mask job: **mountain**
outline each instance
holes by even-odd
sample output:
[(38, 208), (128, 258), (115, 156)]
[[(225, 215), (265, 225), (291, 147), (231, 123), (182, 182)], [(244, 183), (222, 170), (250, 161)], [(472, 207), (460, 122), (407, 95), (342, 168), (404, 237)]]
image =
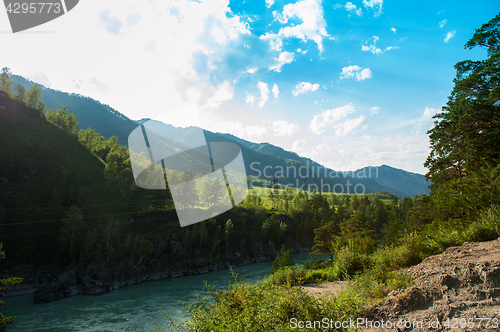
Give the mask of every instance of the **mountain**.
[[(334, 191), (338, 193), (346, 193), (350, 192), (359, 193), (388, 192), (402, 197), (428, 193), (429, 189), (421, 179), (417, 179), (409, 173), (403, 170), (388, 172), (384, 169), (379, 172), (380, 178), (373, 178), (358, 176), (358, 172), (341, 172), (326, 168), (314, 161), (282, 148), (268, 143), (254, 143), (229, 134), (205, 131), (206, 141), (236, 143), (241, 149), (245, 163), (247, 174), (252, 177), (272, 180), (276, 177), (280, 179), (282, 185), (288, 185), (305, 189), (309, 186), (319, 191)], [(128, 136), (136, 127), (149, 119), (134, 121), (110, 107), (90, 98), (75, 94), (70, 94), (47, 88), (43, 88), (44, 100), (47, 104), (47, 108), (57, 108), (61, 105), (66, 106), (70, 112), (75, 114), (81, 128), (90, 127), (106, 138), (117, 135), (121, 144), (128, 145)], [(182, 145), (192, 145), (192, 134), (196, 129), (195, 127), (179, 128), (169, 125), (166, 135), (171, 139), (164, 142), (164, 146), (168, 149), (178, 149)], [(28, 90), (34, 83), (19, 76), (13, 75), (14, 85), (21, 84)]]
[(409, 196), (424, 194), (429, 194), (430, 192), (429, 184), (423, 175), (409, 172), (386, 165), (376, 167), (368, 166), (354, 171), (354, 174), (360, 174), (361, 176), (373, 178), (376, 182), (404, 192)]
[(122, 196), (116, 186), (107, 186), (104, 174), (104, 163), (78, 142), (75, 136), (62, 130), (46, 120), (41, 113), (9, 98), (0, 90), (0, 141), (4, 144), (0, 144), (0, 238), (6, 247), (17, 249), (10, 257), (21, 257), (28, 252), (32, 253), (38, 249), (41, 260), (49, 258), (43, 252), (57, 251), (56, 240), (70, 228), (76, 226), (60, 220), (68, 217), (72, 207), (80, 206), (85, 217), (85, 225), (78, 228), (96, 227), (101, 230), (104, 223), (113, 215), (123, 214)]
[[(388, 191), (399, 196), (411, 196), (430, 193), (429, 184), (426, 180), (424, 175), (414, 173), (399, 169), (386, 165), (380, 166), (369, 166), (353, 171), (343, 172), (339, 171), (338, 173), (345, 174), (351, 174), (351, 177), (359, 178), (372, 178), (377, 184), (381, 185), (378, 191), (379, 193), (383, 188), (388, 187), (394, 189)], [(247, 141), (230, 134), (221, 134), (256, 151), (298, 161), (315, 167), (322, 166), (316, 162), (308, 158), (302, 157), (296, 153), (268, 143), (255, 143)], [(331, 169), (326, 169), (330, 172), (337, 172)]]
[[(121, 144), (126, 146), (128, 136), (132, 130), (137, 127), (137, 123), (109, 106), (101, 103), (91, 98), (76, 94), (71, 94), (49, 88), (43, 87), (43, 101), (47, 104), (45, 109), (58, 109), (60, 105), (66, 106), (70, 113), (74, 113), (78, 121), (80, 129), (86, 129), (89, 127), (107, 139), (112, 136), (118, 137)], [(12, 75), (15, 88), (19, 83), (27, 89), (30, 89), (35, 83), (28, 80), (20, 76)]]
[[(326, 168), (310, 159), (301, 157), (295, 153), (267, 143), (253, 143), (229, 134), (215, 133), (205, 130), (205, 137), (208, 142), (231, 142), (236, 144), (240, 147), (245, 164), (247, 175), (255, 178), (259, 178), (271, 181), (276, 177), (284, 185), (300, 188), (328, 192), (347, 193), (351, 192), (359, 194), (363, 193), (388, 192), (403, 197), (409, 195), (403, 190), (399, 190), (378, 182), (374, 179), (363, 177), (358, 177), (352, 172), (339, 172)], [(181, 128), (159, 122), (158, 127), (161, 123), (162, 136), (168, 137), (167, 141), (174, 140), (182, 144), (193, 146), (192, 133), (200, 128), (193, 127)], [(137, 122), (143, 124), (151, 119), (142, 119)]]

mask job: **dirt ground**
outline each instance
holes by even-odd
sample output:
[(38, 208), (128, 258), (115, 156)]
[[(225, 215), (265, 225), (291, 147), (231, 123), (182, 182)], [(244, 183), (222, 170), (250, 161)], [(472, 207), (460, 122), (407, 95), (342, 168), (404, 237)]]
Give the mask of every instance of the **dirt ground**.
[[(410, 274), (414, 282), (414, 286), (395, 290), (390, 293), (385, 300), (368, 309), (370, 313), (364, 318), (363, 325), (359, 330), (365, 332), (385, 331), (390, 332), (413, 331), (417, 332), (426, 331), (500, 331), (500, 238), (494, 241), (478, 243), (466, 243), (462, 246), (449, 248), (443, 253), (428, 257), (421, 263), (402, 271)], [(347, 282), (330, 282), (304, 285), (304, 289), (312, 295), (317, 296), (328, 293), (337, 294), (345, 288)]]

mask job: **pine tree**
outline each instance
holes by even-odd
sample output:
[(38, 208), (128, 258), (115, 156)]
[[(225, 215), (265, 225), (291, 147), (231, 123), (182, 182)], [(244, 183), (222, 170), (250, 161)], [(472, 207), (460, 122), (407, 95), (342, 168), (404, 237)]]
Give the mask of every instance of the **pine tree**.
[(5, 67), (3, 69), (2, 67), (2, 72), (0, 75), (0, 90), (4, 91), (10, 98), (12, 95), (12, 90), (13, 82), (11, 76), (12, 75), (9, 68)]
[[(487, 59), (478, 61), (464, 60), (455, 65), (457, 74), (454, 80), (455, 85), (446, 105), (436, 117), (435, 125), (430, 131), (431, 152), (424, 165), (430, 170), (425, 176), (434, 183), (431, 186), (433, 200), (444, 218), (475, 218), (479, 213), (497, 201), (499, 186), (496, 176), (499, 172), (500, 158), (500, 91), (500, 14), (476, 31), (464, 47), (471, 49), (478, 46), (487, 48)], [(487, 178), (492, 178), (493, 182), (487, 181), (484, 185), (480, 184)]]
[(290, 250), (286, 249), (285, 245), (283, 244), (281, 248), (278, 252), (277, 254), (277, 258), (273, 261), (272, 266), (270, 270), (271, 273), (274, 273), (281, 269), (285, 268), (294, 264), (293, 259), (292, 259)]
[(26, 90), (25, 89), (21, 84), (17, 84), (19, 85), (15, 88), (15, 96), (14, 96), (17, 101), (22, 102), (24, 101), (25, 95)]
[(445, 107), (436, 116), (435, 126), (429, 131), (431, 143), (431, 152), (424, 165), (430, 170), (425, 176), (433, 182), (431, 188), (435, 191), (450, 181), (469, 177), (472, 171), (476, 171), (483, 167), (494, 167), (500, 163), (500, 109), (500, 14), (476, 31), (464, 47), (469, 49), (479, 46), (487, 48), (487, 59), (479, 61), (464, 60), (454, 65), (457, 71), (454, 88)]

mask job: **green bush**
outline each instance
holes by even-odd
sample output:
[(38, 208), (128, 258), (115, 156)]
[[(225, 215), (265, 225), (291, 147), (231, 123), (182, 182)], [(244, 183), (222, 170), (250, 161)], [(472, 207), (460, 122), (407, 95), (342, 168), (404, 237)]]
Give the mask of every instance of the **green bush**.
[(367, 302), (374, 303), (384, 299), (390, 291), (404, 287), (409, 287), (411, 284), (411, 278), (407, 274), (390, 271), (386, 273), (382, 279), (379, 274), (367, 271), (367, 273), (359, 274), (354, 280), (350, 287), (361, 298), (366, 300)]
[(423, 241), (420, 235), (415, 232), (412, 232), (404, 235), (400, 242), (401, 245), (397, 247), (386, 247), (378, 249), (371, 257), (371, 264), (373, 268), (385, 270), (393, 270), (414, 265), (419, 263), (429, 254), (430, 250)]
[(369, 255), (364, 253), (360, 253), (355, 247), (351, 241), (347, 245), (341, 248), (336, 252), (335, 256), (335, 260), (333, 270), (340, 274), (338, 275), (344, 279), (345, 279), (356, 274), (357, 273), (363, 271), (369, 264)]
[(472, 224), (470, 227), (470, 232), (468, 241), (476, 241), (478, 242), (483, 241), (487, 241), (495, 239), (500, 236), (500, 220), (498, 210), (499, 209), (492, 206), (483, 213), (481, 215), (481, 220)]
[(266, 283), (278, 286), (283, 285), (287, 285), (291, 286), (300, 285), (304, 283), (305, 277), (308, 272), (309, 271), (301, 266), (296, 266), (292, 267), (286, 267), (278, 270), (271, 275), (266, 279)]
[[(204, 298), (198, 297), (194, 302), (190, 304), (187, 311), (190, 319), (184, 326), (172, 326), (172, 330), (204, 331), (236, 332), (241, 331), (291, 331), (293, 319), (300, 321), (320, 321), (325, 318), (336, 320), (344, 320), (355, 319), (365, 313), (359, 297), (355, 294), (343, 294), (338, 297), (326, 296), (320, 299), (308, 295), (301, 287), (292, 287), (288, 285), (278, 286), (268, 283), (253, 285), (238, 280), (235, 284), (229, 285), (228, 291), (216, 291), (209, 288), (210, 296)], [(318, 326), (307, 331), (336, 331), (335, 327), (327, 330)], [(162, 331), (157, 326), (157, 331)]]

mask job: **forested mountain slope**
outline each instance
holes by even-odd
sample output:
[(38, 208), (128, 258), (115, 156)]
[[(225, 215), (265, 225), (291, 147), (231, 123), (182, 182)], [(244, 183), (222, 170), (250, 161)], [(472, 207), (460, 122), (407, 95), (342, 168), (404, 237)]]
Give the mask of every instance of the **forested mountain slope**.
[[(43, 101), (47, 104), (45, 109), (58, 109), (60, 105), (66, 106), (71, 113), (74, 113), (79, 122), (79, 128), (84, 129), (91, 128), (107, 139), (112, 136), (118, 137), (121, 144), (126, 145), (128, 136), (133, 129), (137, 126), (136, 122), (130, 119), (111, 107), (91, 98), (76, 94), (71, 94), (64, 92), (43, 87)], [(20, 83), (27, 90), (31, 88), (34, 83), (20, 76), (13, 75), (14, 88)]]
[[(92, 227), (101, 231), (107, 220), (123, 211), (123, 207), (114, 203), (123, 201), (120, 192), (115, 186), (108, 186), (103, 173), (105, 164), (77, 141), (76, 137), (49, 123), (41, 113), (9, 98), (5, 93), (0, 91), (0, 174), (0, 235), (5, 247), (17, 248), (8, 255), (12, 258), (22, 258), (28, 255), (41, 255), (39, 260), (50, 259), (49, 254), (68, 248), (70, 244), (66, 237), (77, 230), (79, 234)], [(83, 213), (82, 219), (64, 222), (63, 219), (70, 217), (73, 206), (80, 206)], [(64, 247), (58, 247), (60, 238), (64, 238)]]
[(375, 180), (376, 182), (404, 192), (409, 196), (424, 194), (429, 194), (430, 190), (429, 186), (431, 182), (427, 182), (424, 176), (420, 174), (409, 172), (386, 165), (384, 165), (377, 167), (364, 167), (353, 172), (356, 174), (360, 174), (364, 173)]

